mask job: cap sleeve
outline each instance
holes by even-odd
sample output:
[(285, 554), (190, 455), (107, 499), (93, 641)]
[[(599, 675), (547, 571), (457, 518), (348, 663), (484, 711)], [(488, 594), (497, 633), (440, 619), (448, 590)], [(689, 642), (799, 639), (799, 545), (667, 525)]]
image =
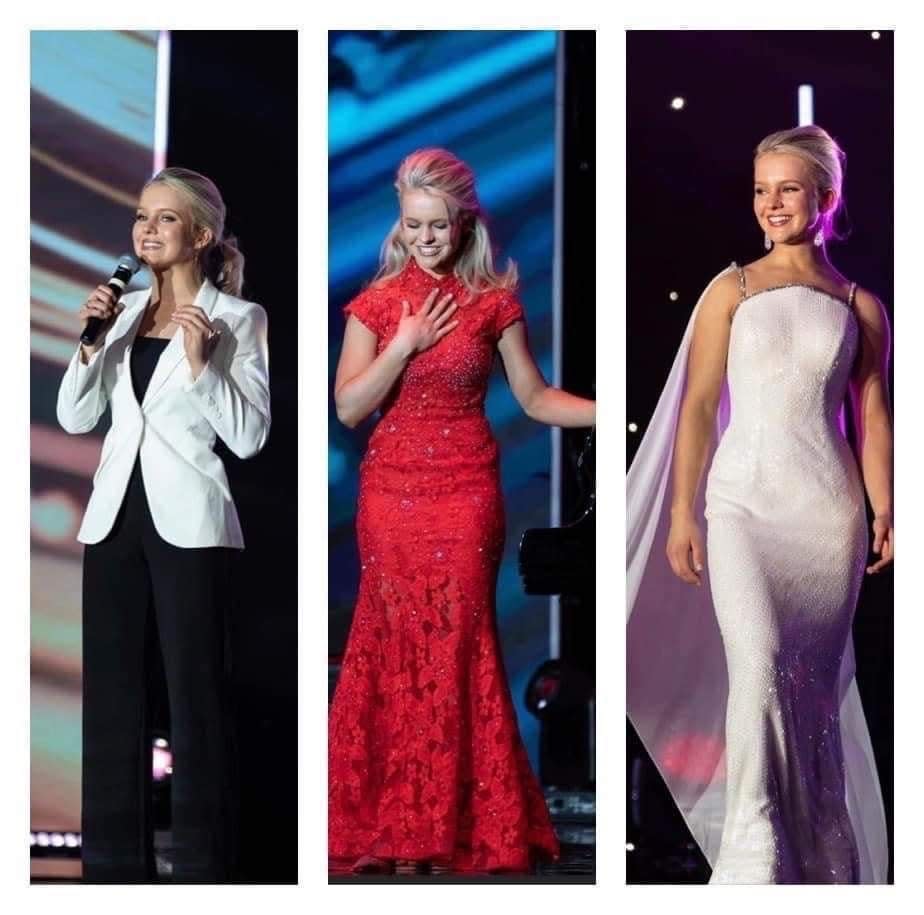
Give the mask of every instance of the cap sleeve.
[(495, 325), (496, 335), (498, 339), (506, 328), (517, 321), (523, 321), (525, 318), (523, 308), (516, 294), (512, 293), (506, 293), (500, 297), (498, 302), (495, 321)]
[(348, 318), (351, 314), (355, 317), (366, 327), (378, 336), (382, 336), (381, 306), (370, 288), (361, 292), (343, 307), (344, 316)]

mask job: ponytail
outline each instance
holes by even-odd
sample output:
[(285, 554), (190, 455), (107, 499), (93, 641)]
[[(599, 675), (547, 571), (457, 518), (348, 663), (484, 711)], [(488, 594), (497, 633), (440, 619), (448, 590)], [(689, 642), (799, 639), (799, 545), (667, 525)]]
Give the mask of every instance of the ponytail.
[(229, 295), (240, 296), (242, 290), (245, 258), (239, 249), (236, 237), (229, 234), (208, 249), (203, 258), (204, 273), (217, 288)]

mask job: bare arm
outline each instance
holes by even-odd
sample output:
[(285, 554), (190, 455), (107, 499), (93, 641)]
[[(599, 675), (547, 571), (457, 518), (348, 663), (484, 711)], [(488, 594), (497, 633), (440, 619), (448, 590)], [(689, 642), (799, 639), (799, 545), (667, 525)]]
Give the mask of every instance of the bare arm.
[(525, 412), (530, 418), (547, 425), (565, 427), (589, 427), (595, 423), (595, 401), (576, 396), (547, 384), (529, 350), (524, 323), (516, 321), (504, 330), (498, 342), (498, 347), (512, 393)]
[(378, 409), (414, 354), (430, 347), (457, 326), (458, 321), (448, 321), (458, 305), (449, 303), (452, 296), (446, 296), (434, 306), (438, 290), (434, 289), (417, 312), (411, 315), (409, 303), (403, 302), (402, 316), (395, 336), (377, 356), (377, 335), (352, 315), (348, 320), (335, 380), (335, 398), (337, 417), (348, 427), (353, 428)]
[(348, 319), (335, 381), (335, 399), (337, 415), (341, 422), (351, 428), (355, 427), (378, 408), (402, 373), (411, 355), (406, 346), (398, 348), (394, 340), (376, 357), (377, 336), (352, 315)]
[(701, 304), (694, 328), (687, 369), (686, 388), (680, 412), (673, 456), (673, 485), (672, 512), (692, 514), (720, 396), (727, 358), (731, 314), (737, 299), (737, 282), (733, 275), (717, 280)]
[(888, 386), (888, 363), (890, 347), (889, 327), (884, 307), (877, 298), (864, 290), (857, 289), (855, 305), (860, 328), (860, 346), (851, 376), (850, 392), (858, 438), (860, 463), (866, 490), (874, 513), (873, 530), (874, 537), (873, 550), (882, 557), (866, 570), (870, 573), (876, 572), (893, 560), (894, 550), (892, 475), (892, 459), (893, 445)]
[(725, 372), (732, 313), (738, 298), (737, 279), (732, 273), (717, 280), (704, 296), (695, 322), (687, 368), (686, 388), (679, 416), (672, 463), (673, 494), (671, 505), (671, 527), (667, 548), (668, 559), (675, 574), (688, 583), (701, 584), (698, 573), (702, 570), (705, 558), (702, 536), (693, 514), (694, 506), (703, 471)]

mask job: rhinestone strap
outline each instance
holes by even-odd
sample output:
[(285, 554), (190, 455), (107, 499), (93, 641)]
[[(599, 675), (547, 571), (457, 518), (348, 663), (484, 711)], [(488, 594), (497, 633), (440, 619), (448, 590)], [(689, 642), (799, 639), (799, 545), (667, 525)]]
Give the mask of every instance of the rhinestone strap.
[(746, 278), (743, 269), (734, 260), (731, 265), (736, 271), (738, 275), (739, 285), (739, 291), (742, 298), (747, 295), (746, 288)]

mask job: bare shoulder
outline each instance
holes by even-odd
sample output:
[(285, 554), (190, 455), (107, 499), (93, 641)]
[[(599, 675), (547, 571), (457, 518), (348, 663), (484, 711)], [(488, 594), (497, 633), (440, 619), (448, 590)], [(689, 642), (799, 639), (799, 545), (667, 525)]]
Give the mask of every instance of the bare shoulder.
[(774, 277), (773, 271), (768, 262), (768, 258), (766, 255), (744, 265), (743, 264), (742, 269), (745, 275), (748, 289), (759, 289), (774, 284), (778, 278)]
[(760, 274), (764, 268), (764, 265), (767, 259), (766, 255), (742, 266), (742, 268), (746, 274), (752, 273), (755, 275)]
[(880, 298), (870, 291), (862, 287), (857, 286), (854, 298), (854, 303), (858, 318), (865, 324), (874, 329), (888, 329), (888, 320), (886, 308)]
[(888, 363), (891, 346), (891, 335), (887, 313), (882, 301), (874, 294), (868, 290), (858, 286), (854, 296), (854, 311), (859, 327), (859, 339), (858, 356), (854, 370), (855, 377), (866, 378), (874, 371), (884, 371)]
[(739, 282), (737, 274), (733, 269), (713, 280), (707, 288), (703, 296), (700, 306), (700, 311), (703, 317), (709, 320), (722, 319), (720, 318), (730, 319), (740, 298)]

